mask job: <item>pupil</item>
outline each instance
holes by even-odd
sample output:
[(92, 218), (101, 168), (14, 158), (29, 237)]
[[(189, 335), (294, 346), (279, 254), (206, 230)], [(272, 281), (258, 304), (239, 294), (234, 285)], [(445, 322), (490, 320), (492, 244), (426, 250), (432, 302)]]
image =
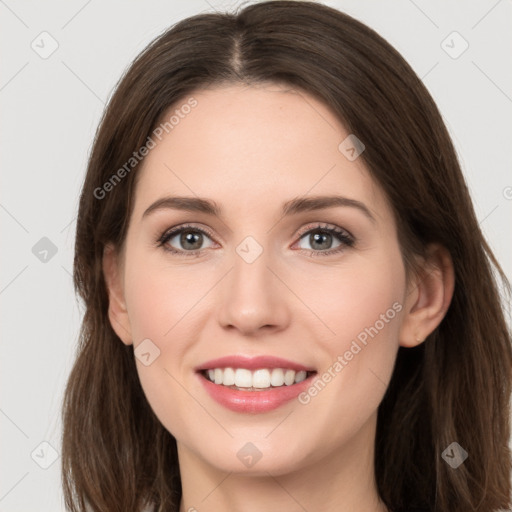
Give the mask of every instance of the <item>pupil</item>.
[[(317, 244), (321, 245), (321, 242), (319, 242), (319, 238), (320, 239), (323, 237), (330, 237), (333, 235), (327, 234), (317, 233), (312, 235), (313, 239), (313, 243), (311, 245), (314, 249), (315, 247), (315, 244)], [(321, 249), (327, 249), (330, 247), (317, 247), (315, 248)]]
[[(192, 234), (191, 232), (187, 232), (189, 233), (184, 233), (182, 234), (180, 242), (181, 242), (183, 247), (187, 248), (186, 244), (190, 242), (193, 246), (188, 248), (193, 250), (195, 249), (199, 249), (201, 246), (201, 239), (202, 235), (199, 233)], [(194, 245), (194, 237), (195, 239), (196, 237), (195, 246)]]

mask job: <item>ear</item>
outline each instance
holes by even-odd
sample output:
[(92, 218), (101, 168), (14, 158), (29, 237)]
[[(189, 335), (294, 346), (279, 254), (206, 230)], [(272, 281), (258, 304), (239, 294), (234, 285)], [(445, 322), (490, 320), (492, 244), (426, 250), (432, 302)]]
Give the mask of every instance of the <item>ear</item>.
[(455, 282), (455, 277), (452, 259), (448, 250), (439, 244), (432, 244), (428, 246), (426, 258), (422, 261), (420, 271), (411, 279), (405, 299), (404, 315), (399, 335), (399, 345), (406, 347), (414, 347), (423, 342), (436, 328), (440, 324), (446, 313), (452, 300)]
[(120, 339), (127, 345), (133, 344), (129, 319), (124, 296), (124, 292), (123, 271), (119, 255), (111, 243), (104, 247), (102, 267), (109, 297), (109, 306), (108, 313), (110, 322), (112, 327)]

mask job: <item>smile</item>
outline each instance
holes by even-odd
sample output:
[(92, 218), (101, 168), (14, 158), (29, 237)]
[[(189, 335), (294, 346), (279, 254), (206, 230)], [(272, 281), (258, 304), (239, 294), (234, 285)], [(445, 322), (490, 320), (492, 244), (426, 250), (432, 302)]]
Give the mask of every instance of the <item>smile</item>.
[(219, 368), (204, 370), (203, 374), (207, 379), (216, 384), (226, 386), (232, 389), (248, 391), (257, 391), (291, 385), (302, 382), (314, 372), (308, 372), (303, 370), (297, 371), (290, 369), (277, 368), (269, 369), (260, 369), (253, 371), (243, 368), (229, 368)]
[(225, 408), (240, 413), (261, 413), (273, 410), (296, 398), (301, 392), (311, 385), (312, 381), (317, 373), (314, 369), (294, 362), (270, 356), (247, 357), (243, 356), (230, 356), (207, 362), (196, 368), (196, 374), (210, 397)]

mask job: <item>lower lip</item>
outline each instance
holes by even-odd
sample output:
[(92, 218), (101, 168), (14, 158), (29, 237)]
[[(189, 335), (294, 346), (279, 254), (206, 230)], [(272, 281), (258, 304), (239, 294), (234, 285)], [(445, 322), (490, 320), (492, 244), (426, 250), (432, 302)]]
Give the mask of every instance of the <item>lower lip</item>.
[(288, 386), (284, 385), (280, 387), (272, 388), (267, 391), (240, 391), (221, 385), (216, 384), (212, 382), (199, 372), (197, 374), (202, 384), (213, 399), (225, 407), (235, 412), (248, 413), (263, 413), (277, 408), (294, 399), (302, 392), (311, 385), (312, 380), (316, 374), (315, 373), (299, 383)]

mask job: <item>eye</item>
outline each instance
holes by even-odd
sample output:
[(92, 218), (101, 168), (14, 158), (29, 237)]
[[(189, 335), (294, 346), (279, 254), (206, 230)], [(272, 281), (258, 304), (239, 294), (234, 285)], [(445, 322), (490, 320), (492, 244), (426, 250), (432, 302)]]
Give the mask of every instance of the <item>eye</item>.
[[(310, 248), (298, 247), (302, 250), (306, 250), (311, 256), (326, 256), (340, 252), (348, 247), (352, 247), (355, 243), (354, 237), (345, 230), (334, 226), (313, 224), (315, 225), (309, 225), (301, 232), (299, 242), (303, 239), (310, 244)], [(193, 256), (199, 256), (204, 249), (203, 245), (205, 237), (211, 240), (213, 236), (208, 230), (190, 225), (184, 225), (169, 230), (163, 233), (157, 241), (157, 245), (161, 247), (165, 250), (176, 255), (188, 257)], [(339, 243), (332, 249), (333, 239)]]
[[(189, 256), (197, 255), (205, 248), (202, 247), (205, 237), (212, 239), (211, 238), (211, 234), (206, 230), (189, 225), (185, 225), (166, 232), (162, 235), (158, 241), (158, 245), (163, 247), (165, 250), (175, 254)], [(178, 246), (178, 248), (172, 247), (171, 242)]]
[[(303, 248), (301, 249), (306, 250), (313, 256), (324, 256), (329, 255), (343, 251), (347, 247), (351, 247), (354, 245), (355, 241), (354, 237), (344, 230), (337, 227), (331, 227), (326, 225), (322, 226), (317, 225), (312, 228), (309, 225), (306, 232), (302, 234), (300, 240), (305, 239), (305, 241), (309, 243), (310, 248)], [(333, 239), (339, 241), (338, 245), (332, 248)]]

